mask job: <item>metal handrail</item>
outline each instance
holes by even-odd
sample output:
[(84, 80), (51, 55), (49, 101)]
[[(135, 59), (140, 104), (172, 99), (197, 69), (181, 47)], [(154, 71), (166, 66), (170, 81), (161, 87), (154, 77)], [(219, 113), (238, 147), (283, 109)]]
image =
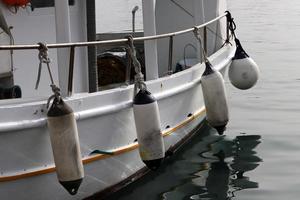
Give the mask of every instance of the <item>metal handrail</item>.
[[(110, 44), (123, 43), (128, 42), (127, 38), (122, 39), (111, 40), (99, 41), (83, 42), (67, 43), (47, 44), (48, 49), (57, 48), (70, 48), (70, 56), (69, 69), (67, 93), (68, 96), (71, 96), (73, 91), (73, 79), (74, 63), (75, 47), (92, 46), (100, 45), (105, 44)], [(169, 51), (169, 59), (168, 74), (171, 75), (173, 51), (173, 37), (184, 34), (194, 31), (195, 27), (199, 29), (204, 27), (204, 41), (205, 51), (207, 46), (206, 41), (206, 26), (227, 16), (230, 14), (226, 13), (215, 18), (201, 25), (191, 28), (175, 32), (157, 35), (151, 36), (133, 38), (133, 41), (144, 41), (161, 39), (166, 38), (170, 38)], [(0, 50), (22, 50), (39, 49), (41, 45), (37, 44), (32, 45), (0, 45)], [(126, 82), (129, 82), (130, 75), (127, 75)], [(229, 35), (227, 29), (227, 40), (228, 40)], [(227, 28), (228, 30), (228, 18), (227, 20)]]
[[(105, 44), (110, 44), (126, 42), (129, 40), (127, 39), (116, 39), (114, 40), (97, 41), (87, 42), (83, 42), (67, 43), (47, 44), (48, 49), (49, 48), (61, 48), (74, 47), (91, 46)], [(172, 37), (184, 34), (189, 32), (193, 32), (194, 28), (191, 28), (187, 29), (175, 32), (163, 34), (152, 36), (138, 37), (132, 39), (135, 41), (142, 41), (155, 40), (165, 38)], [(0, 45), (0, 50), (19, 50), (38, 49), (40, 45), (36, 44), (33, 44), (35, 45)], [(203, 28), (212, 23), (219, 20), (224, 17), (227, 16), (227, 13), (224, 14), (219, 16), (207, 22), (195, 27), (199, 28)]]

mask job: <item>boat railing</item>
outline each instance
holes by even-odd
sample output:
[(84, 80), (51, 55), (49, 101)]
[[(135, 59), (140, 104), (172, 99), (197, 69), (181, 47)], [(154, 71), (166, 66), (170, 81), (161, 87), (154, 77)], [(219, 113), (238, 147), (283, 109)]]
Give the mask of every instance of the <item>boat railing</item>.
[[(207, 50), (207, 26), (227, 16), (227, 31), (226, 40), (229, 41), (230, 36), (229, 23), (228, 16), (230, 15), (227, 11), (223, 14), (203, 24), (194, 27), (179, 31), (151, 36), (137, 37), (133, 38), (133, 41), (145, 41), (156, 40), (160, 39), (169, 38), (169, 53), (168, 70), (168, 74), (170, 74), (172, 68), (173, 46), (173, 40), (175, 36), (177, 36), (192, 32), (196, 29), (203, 29), (203, 47), (206, 52)], [(82, 47), (95, 46), (107, 44), (127, 43), (129, 39), (125, 38), (120, 39), (109, 40), (99, 41), (77, 42), (65, 43), (47, 44), (48, 49), (59, 48), (70, 48), (69, 74), (68, 77), (68, 96), (72, 96), (73, 86), (73, 75), (74, 69), (75, 47)], [(41, 45), (37, 44), (33, 44), (31, 45), (0, 45), (0, 50), (26, 50), (39, 49)]]

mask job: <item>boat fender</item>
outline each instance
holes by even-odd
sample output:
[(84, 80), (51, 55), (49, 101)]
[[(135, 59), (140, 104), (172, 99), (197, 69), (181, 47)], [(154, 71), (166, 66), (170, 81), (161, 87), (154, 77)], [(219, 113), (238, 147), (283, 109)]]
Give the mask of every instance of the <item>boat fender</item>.
[(145, 89), (139, 91), (134, 98), (133, 102), (133, 106), (134, 116), (138, 140), (140, 157), (149, 169), (154, 170), (158, 169), (162, 162), (164, 158), (165, 150), (163, 138), (160, 126), (160, 118), (158, 106), (156, 99), (152, 96), (150, 92)]
[(76, 194), (83, 179), (84, 175), (83, 162), (82, 164), (81, 155), (76, 120), (73, 112), (71, 108), (60, 98), (55, 98), (47, 114), (48, 118), (47, 120), (50, 136), (57, 176), (59, 181), (64, 188), (72, 195)]
[(24, 7), (31, 2), (29, 1), (31, 0), (2, 0), (5, 4), (9, 6)]
[(237, 39), (235, 39), (236, 45), (237, 46), (235, 54), (232, 60), (232, 62), (229, 68), (228, 75), (231, 82), (235, 87), (244, 90), (248, 89), (252, 87), (256, 84), (257, 81), (259, 76), (259, 68), (252, 58), (249, 57), (242, 47), (240, 41)]
[(206, 68), (201, 78), (201, 84), (206, 111), (206, 118), (208, 122), (212, 127), (216, 128), (219, 134), (222, 135), (229, 119), (228, 108), (225, 89), (223, 77), (219, 71), (215, 71), (208, 60), (205, 62)]

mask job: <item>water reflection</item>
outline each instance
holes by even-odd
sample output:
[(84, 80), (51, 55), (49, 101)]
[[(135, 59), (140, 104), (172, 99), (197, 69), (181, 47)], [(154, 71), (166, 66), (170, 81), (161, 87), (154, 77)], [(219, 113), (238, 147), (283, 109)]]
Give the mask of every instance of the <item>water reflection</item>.
[(142, 178), (126, 187), (122, 190), (108, 197), (109, 200), (129, 200), (133, 199), (146, 200), (211, 200), (233, 200), (238, 191), (247, 189), (258, 188), (258, 183), (250, 179), (248, 172), (257, 168), (262, 160), (255, 150), (261, 142), (261, 136), (257, 135), (241, 134), (235, 137), (232, 133), (228, 132), (222, 136), (218, 135), (215, 130), (211, 128), (206, 124), (198, 130), (202, 134), (197, 135), (186, 145), (178, 152), (165, 160), (163, 165), (156, 172), (151, 172)]
[[(245, 189), (258, 188), (258, 183), (250, 180), (251, 179), (244, 174), (258, 167), (260, 162), (262, 161), (254, 150), (260, 142), (261, 136), (257, 135), (240, 135), (232, 139), (226, 136), (209, 135), (202, 139), (207, 147), (199, 156), (202, 158), (203, 162), (200, 163), (201, 167), (199, 171), (193, 173), (195, 176), (188, 182), (184, 184), (178, 185), (173, 190), (163, 193), (163, 199), (173, 199), (212, 200), (229, 200), (235, 198), (235, 192)], [(184, 195), (178, 195), (180, 194), (186, 194)]]

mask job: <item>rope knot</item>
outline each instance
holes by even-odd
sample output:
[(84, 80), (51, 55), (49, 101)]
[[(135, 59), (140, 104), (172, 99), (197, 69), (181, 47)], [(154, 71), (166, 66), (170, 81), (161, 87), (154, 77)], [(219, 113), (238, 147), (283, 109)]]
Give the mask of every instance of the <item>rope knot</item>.
[(137, 73), (135, 76), (135, 83), (138, 83), (139, 84), (144, 82), (144, 75), (141, 73)]
[(39, 52), (38, 57), (40, 61), (38, 71), (37, 79), (35, 87), (36, 91), (37, 90), (39, 85), (41, 74), (42, 68), (42, 64), (45, 63), (47, 65), (48, 71), (50, 78), (51, 83), (53, 86), (54, 82), (50, 68), (50, 58), (48, 56), (48, 48), (46, 44), (41, 42), (38, 43), (39, 47), (38, 48)]
[(45, 63), (50, 63), (50, 60), (48, 56), (48, 48), (46, 44), (46, 43), (39, 42), (38, 45), (39, 45), (38, 49), (39, 51), (39, 55), (38, 55), (40, 62)]
[(51, 84), (50, 86), (53, 92), (56, 96), (60, 96), (60, 88), (55, 85), (56, 84)]
[(124, 37), (129, 41), (127, 43), (130, 49), (134, 49), (133, 39), (132, 35), (128, 35)]
[(194, 28), (193, 32), (195, 36), (198, 40), (201, 40), (200, 32), (200, 28), (199, 28), (196, 26), (194, 26)]
[(47, 102), (47, 108), (49, 108), (49, 106), (52, 100), (53, 100), (53, 103), (59, 103), (61, 101), (60, 88), (55, 85), (56, 84), (51, 84), (50, 86), (54, 94), (50, 96)]

